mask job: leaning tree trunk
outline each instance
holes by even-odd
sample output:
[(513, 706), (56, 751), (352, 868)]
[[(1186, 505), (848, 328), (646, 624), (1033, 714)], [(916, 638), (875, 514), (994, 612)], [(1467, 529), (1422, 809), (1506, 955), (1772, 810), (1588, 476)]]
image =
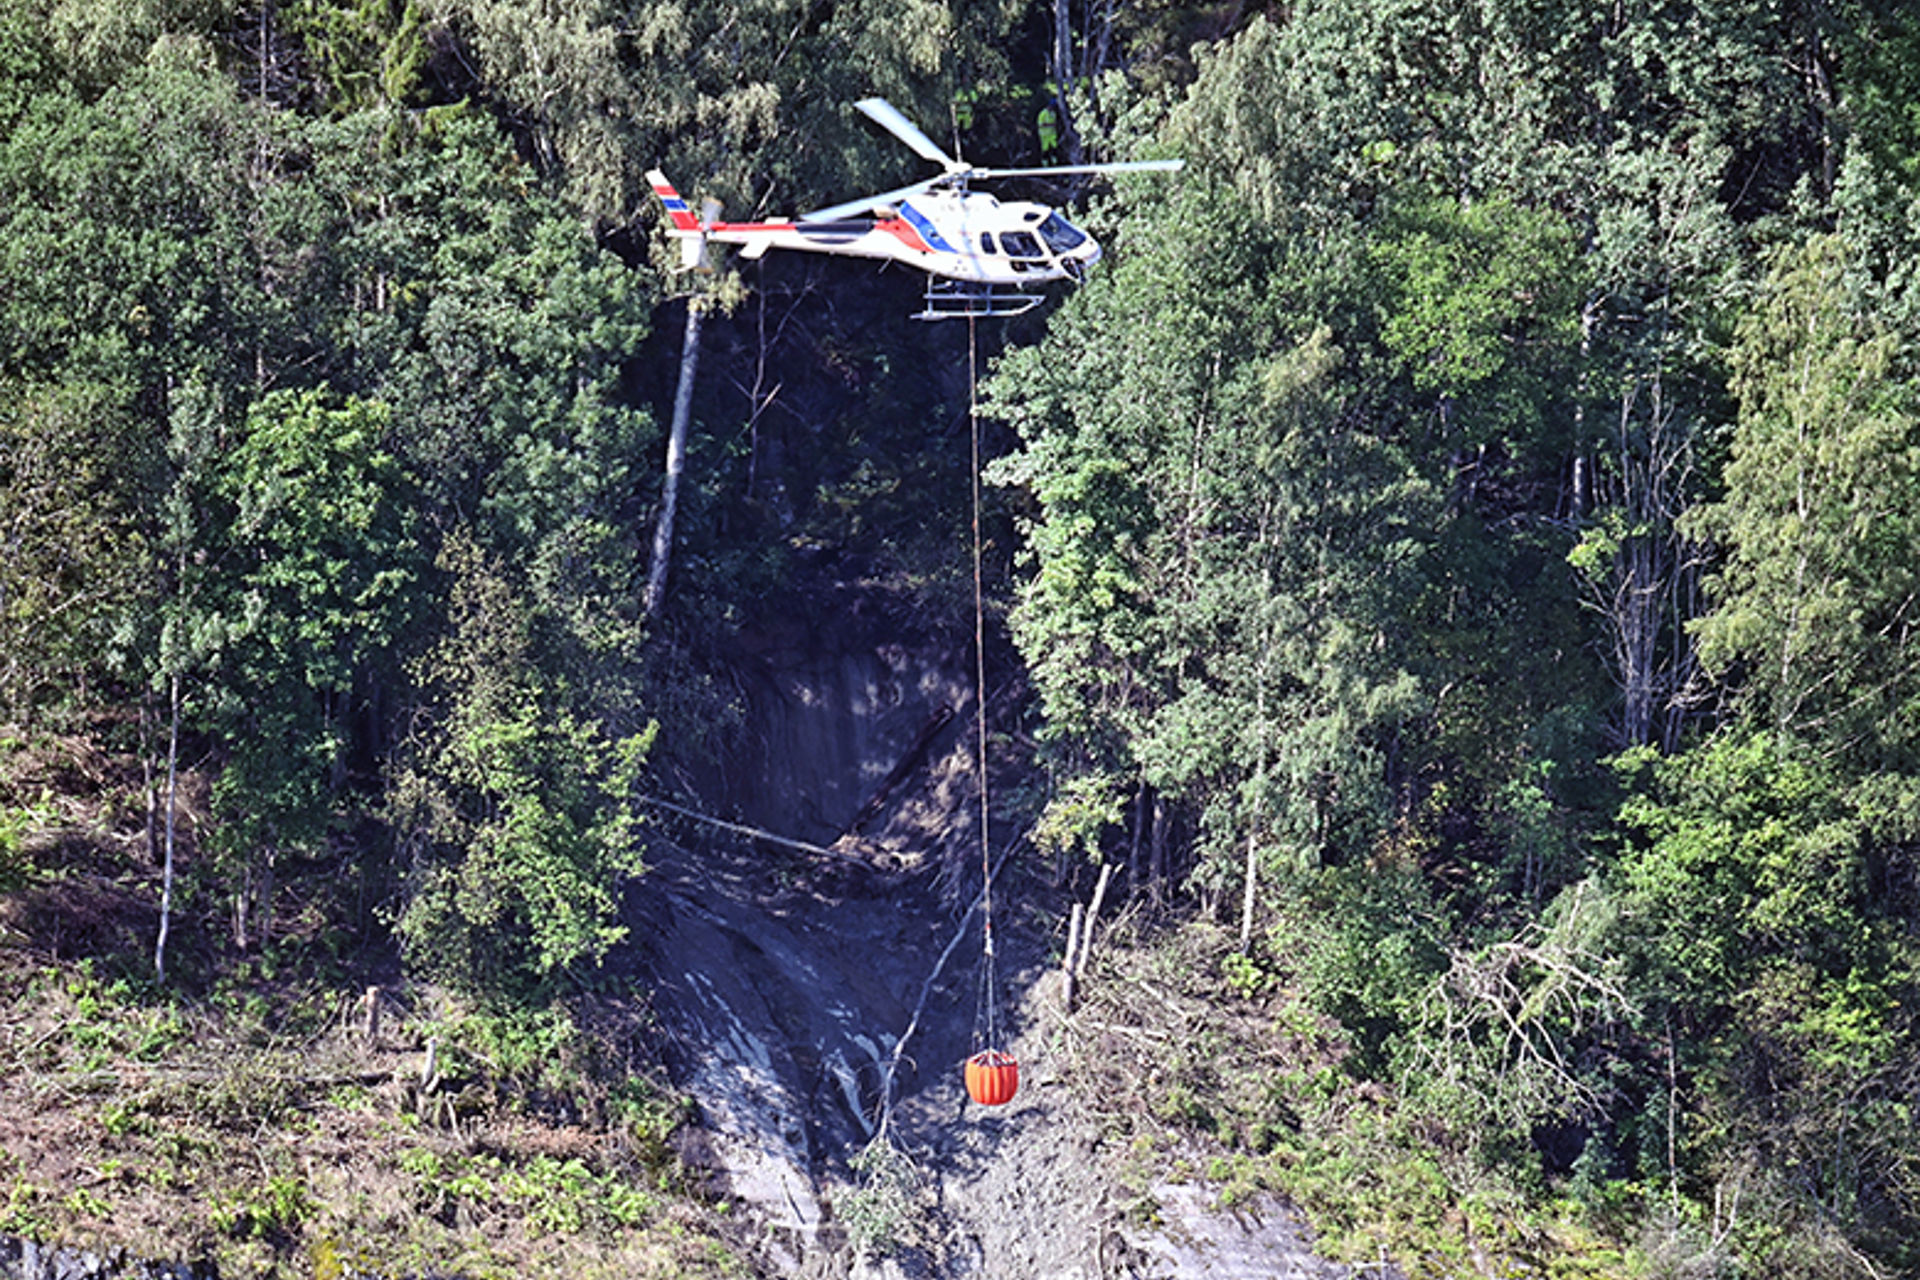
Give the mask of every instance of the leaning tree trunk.
[(679, 484), (684, 468), (692, 392), (698, 363), (699, 337), (703, 312), (702, 299), (695, 295), (688, 298), (686, 326), (667, 455), (660, 507), (653, 538), (650, 568), (643, 601), (643, 616), (648, 621), (655, 617), (663, 601), (670, 562)]

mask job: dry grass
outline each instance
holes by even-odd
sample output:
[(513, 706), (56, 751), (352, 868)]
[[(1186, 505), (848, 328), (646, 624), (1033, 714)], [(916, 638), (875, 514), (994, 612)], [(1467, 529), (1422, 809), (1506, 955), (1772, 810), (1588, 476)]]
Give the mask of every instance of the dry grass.
[[(474, 1033), (457, 1007), (431, 993), (413, 993), (410, 1007), (391, 995), (380, 1041), (364, 1041), (353, 996), (315, 994), (305, 1004), (333, 1005), (331, 1015), (250, 1002), (231, 992), (191, 1003), (99, 977), (90, 964), (57, 962), (15, 945), (0, 954), (0, 1231), (136, 1257), (215, 1261), (224, 1275), (310, 1276), (343, 1266), (392, 1274), (683, 1276), (739, 1274), (716, 1219), (686, 1192), (658, 1129), (671, 1125), (670, 1109), (614, 1105), (584, 1077), (575, 1097), (559, 1101), (546, 1082), (480, 1060), (492, 1041)], [(428, 1038), (435, 1038), (436, 1080), (422, 1080)]]

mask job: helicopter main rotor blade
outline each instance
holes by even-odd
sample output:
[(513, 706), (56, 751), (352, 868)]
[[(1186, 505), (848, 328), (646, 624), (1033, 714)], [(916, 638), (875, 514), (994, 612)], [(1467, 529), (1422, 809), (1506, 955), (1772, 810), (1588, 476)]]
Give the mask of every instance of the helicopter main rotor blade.
[(799, 215), (796, 222), (815, 222), (830, 221), (861, 214), (897, 203), (946, 182), (947, 178), (943, 176), (926, 180), (877, 195), (869, 196)]
[(967, 171), (966, 177), (982, 179), (1070, 174), (1100, 174), (1124, 172), (1176, 172), (1184, 168), (1184, 159), (1158, 160), (997, 169), (993, 168), (978, 168)]
[(950, 173), (966, 169), (965, 163), (948, 155), (917, 126), (886, 100), (876, 97), (857, 101), (855, 107), (908, 146), (923, 158), (940, 165)]

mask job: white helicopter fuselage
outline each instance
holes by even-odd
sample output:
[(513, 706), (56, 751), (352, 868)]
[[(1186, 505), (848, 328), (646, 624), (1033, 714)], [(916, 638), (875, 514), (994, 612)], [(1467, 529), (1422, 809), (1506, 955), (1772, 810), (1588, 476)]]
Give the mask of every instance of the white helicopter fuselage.
[(853, 107), (942, 173), (886, 192), (857, 198), (787, 220), (741, 223), (720, 222), (717, 204), (698, 219), (659, 169), (647, 176), (668, 214), (667, 233), (680, 242), (683, 268), (708, 267), (707, 246), (713, 242), (738, 245), (749, 259), (775, 248), (903, 263), (927, 274), (925, 308), (914, 318), (928, 320), (1019, 315), (1041, 303), (1043, 295), (1027, 286), (1080, 276), (1102, 255), (1098, 243), (1050, 207), (1028, 202), (1004, 202), (969, 188), (970, 182), (1009, 178), (1178, 170), (1183, 162), (1176, 159), (1010, 168), (982, 168), (950, 155), (887, 101), (868, 97)]
[(670, 213), (668, 234), (684, 242), (688, 265), (697, 265), (705, 242), (739, 245), (745, 257), (756, 258), (775, 248), (897, 262), (945, 279), (988, 285), (1025, 285), (1078, 276), (1102, 255), (1098, 243), (1050, 207), (1030, 202), (1002, 202), (991, 194), (943, 189), (922, 192), (875, 211), (875, 216), (747, 222), (699, 222), (665, 180), (653, 174), (655, 189)]

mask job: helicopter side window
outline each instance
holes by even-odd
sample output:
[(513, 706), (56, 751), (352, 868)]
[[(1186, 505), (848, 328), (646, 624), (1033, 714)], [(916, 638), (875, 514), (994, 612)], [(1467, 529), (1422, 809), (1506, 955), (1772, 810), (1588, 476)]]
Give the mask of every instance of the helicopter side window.
[(983, 233), (979, 237), (982, 251), (987, 254), (997, 254), (993, 233)]
[(1039, 243), (1031, 233), (1024, 231), (1009, 231), (1002, 234), (1001, 240), (1006, 256), (1017, 259), (1039, 259), (1045, 256)]
[(1056, 213), (1050, 213), (1039, 228), (1042, 237), (1056, 254), (1064, 254), (1076, 248), (1086, 241), (1087, 236)]

